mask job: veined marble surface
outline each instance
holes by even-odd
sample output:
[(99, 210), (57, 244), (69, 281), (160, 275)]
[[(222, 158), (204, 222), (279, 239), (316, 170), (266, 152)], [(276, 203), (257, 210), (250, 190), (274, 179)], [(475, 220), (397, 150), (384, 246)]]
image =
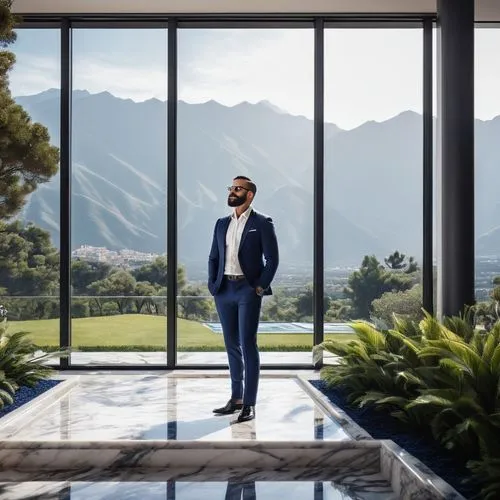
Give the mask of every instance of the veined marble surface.
[(336, 406), (322, 393), (308, 381), (316, 378), (309, 375), (302, 374), (297, 376), (297, 380), (301, 385), (311, 396), (319, 407), (325, 410), (326, 414), (330, 415), (340, 426), (354, 439), (359, 440), (372, 439), (371, 435), (350, 418), (346, 412)]
[(397, 500), (387, 481), (378, 474), (370, 475), (358, 475), (336, 480), (311, 480), (304, 471), (297, 470), (284, 473), (255, 473), (251, 471), (213, 471), (210, 475), (200, 474), (193, 470), (177, 470), (167, 476), (134, 473), (124, 480), (122, 476), (99, 482), (89, 477), (85, 479), (78, 477), (66, 482), (48, 482), (0, 483), (0, 499), (15, 500), (34, 498), (76, 500), (121, 500), (125, 499), (136, 500), (223, 500), (275, 500), (283, 496), (290, 500)]
[[(47, 407), (24, 412), (15, 421), (15, 425), (0, 425), (0, 483), (0, 497), (14, 500), (18, 498), (173, 499), (224, 498), (228, 500), (259, 498), (274, 499), (283, 494), (290, 498), (332, 499), (389, 500), (458, 500), (464, 498), (419, 461), (390, 441), (374, 441), (343, 412), (328, 401), (306, 381), (318, 375), (312, 372), (305, 378), (294, 377), (287, 371), (262, 375), (256, 420), (241, 424), (235, 423), (235, 416), (214, 416), (211, 409), (226, 402), (229, 392), (228, 372), (199, 373), (185, 372), (120, 374), (98, 373), (74, 376), (73, 388), (59, 399), (46, 395)], [(299, 490), (307, 483), (312, 488)]]
[(79, 376), (71, 376), (69, 377), (61, 376), (52, 377), (61, 382), (47, 391), (39, 395), (28, 403), (21, 406), (1, 417), (0, 421), (0, 425), (4, 432), (4, 435), (10, 432), (17, 431), (19, 427), (30, 421), (32, 417), (38, 414), (38, 412), (43, 411), (49, 406), (56, 402), (65, 394), (78, 384)]
[(351, 437), (314, 402), (294, 378), (261, 376), (255, 420), (239, 424), (234, 422), (237, 414), (229, 416), (214, 416), (212, 409), (225, 404), (230, 394), (228, 377), (178, 377), (170, 375), (108, 375), (81, 375), (78, 385), (56, 402), (36, 415), (36, 419), (17, 426), (16, 430), (0, 428), (0, 439), (44, 441), (51, 440), (89, 440), (96, 441), (127, 440), (202, 440), (219, 441), (244, 440), (302, 441), (319, 440), (347, 440)]
[[(162, 352), (73, 352), (71, 355), (71, 361), (72, 365), (80, 365), (84, 366), (95, 365), (166, 365), (167, 361), (167, 357), (166, 350)], [(290, 365), (294, 364), (303, 365), (313, 365), (313, 360), (312, 352), (260, 352), (261, 365)], [(177, 363), (182, 366), (197, 365), (227, 365), (227, 356), (225, 352), (178, 352), (177, 357)], [(331, 364), (337, 358), (330, 353), (324, 351), (323, 355), (325, 364)]]
[(389, 478), (392, 487), (398, 498), (416, 500), (427, 500), (430, 498), (436, 498), (446, 500), (465, 500), (463, 496), (420, 461), (407, 452), (392, 441), (389, 440), (381, 442), (381, 471), (385, 478)]
[(292, 469), (308, 469), (312, 474), (316, 468), (326, 469), (331, 477), (336, 474), (349, 475), (363, 472), (372, 474), (380, 472), (380, 443), (376, 441), (359, 442), (354, 441), (320, 442), (265, 442), (246, 441), (236, 442), (170, 441), (101, 441), (97, 442), (89, 441), (40, 441), (5, 441), (0, 449), (0, 469), (5, 472), (13, 470), (38, 472), (45, 471), (49, 474), (55, 471), (83, 471), (96, 468), (111, 471), (136, 468), (165, 470), (177, 468), (198, 467), (198, 473), (206, 469), (235, 467), (261, 471)]

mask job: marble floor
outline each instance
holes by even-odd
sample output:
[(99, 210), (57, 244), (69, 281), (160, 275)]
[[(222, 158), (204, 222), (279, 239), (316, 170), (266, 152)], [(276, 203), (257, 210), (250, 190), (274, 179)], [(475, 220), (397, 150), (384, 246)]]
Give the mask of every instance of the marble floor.
[(290, 440), (299, 441), (316, 440), (347, 440), (349, 436), (338, 423), (325, 414), (294, 378), (284, 378), (270, 375), (261, 377), (255, 420), (246, 423), (234, 424), (235, 416), (215, 416), (211, 410), (226, 403), (229, 392), (229, 383), (226, 377), (179, 377), (171, 375), (109, 375), (96, 374), (81, 376), (79, 384), (31, 421), (26, 422), (7, 435), (0, 429), (0, 439), (23, 440), (203, 440)]
[[(123, 365), (166, 365), (167, 361), (167, 356), (166, 352), (73, 352), (71, 355), (71, 364), (83, 366), (96, 365), (104, 366)], [(261, 365), (301, 365), (312, 366), (313, 362), (312, 352), (260, 352)], [(196, 365), (200, 366), (209, 365), (227, 365), (227, 356), (225, 352), (178, 352), (177, 357), (177, 361), (178, 365), (183, 366)], [(334, 363), (335, 357), (329, 353), (324, 353), (324, 364)]]
[(255, 421), (237, 424), (234, 416), (214, 416), (212, 409), (225, 403), (229, 394), (228, 371), (198, 372), (192, 370), (179, 372), (92, 373), (66, 375), (56, 395), (48, 397), (31, 412), (28, 407), (5, 424), (0, 420), (0, 499), (13, 500), (23, 499), (96, 500), (124, 499), (209, 500), (277, 500), (281, 497), (291, 500), (414, 500), (457, 500), (462, 498), (439, 478), (393, 443), (374, 440), (345, 416), (341, 410), (330, 405), (305, 379), (319, 376), (316, 372), (301, 372), (302, 377), (284, 370), (261, 374)]

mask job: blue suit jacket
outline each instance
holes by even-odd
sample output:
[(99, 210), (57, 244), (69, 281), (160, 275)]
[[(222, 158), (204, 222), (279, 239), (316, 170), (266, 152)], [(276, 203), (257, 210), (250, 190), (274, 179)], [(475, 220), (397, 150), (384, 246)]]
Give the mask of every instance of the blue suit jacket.
[[(238, 255), (241, 268), (250, 285), (254, 287), (263, 287), (265, 295), (272, 295), (271, 283), (277, 270), (279, 262), (279, 251), (273, 222), (271, 218), (252, 209), (251, 213), (246, 223), (242, 235)], [(224, 276), (226, 245), (226, 234), (232, 217), (228, 216), (217, 220), (214, 231), (213, 240), (208, 263), (208, 287), (211, 294), (215, 295), (219, 290)]]

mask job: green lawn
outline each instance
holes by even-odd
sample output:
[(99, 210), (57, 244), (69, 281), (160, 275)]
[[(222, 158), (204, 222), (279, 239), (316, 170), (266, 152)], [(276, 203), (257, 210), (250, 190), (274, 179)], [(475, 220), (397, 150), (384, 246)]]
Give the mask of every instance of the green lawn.
[[(166, 317), (131, 314), (127, 315), (73, 319), (72, 324), (72, 346), (151, 346), (164, 347), (166, 342)], [(224, 349), (222, 335), (214, 333), (208, 328), (197, 322), (185, 320), (178, 318), (178, 347), (180, 351), (184, 350), (207, 349)], [(36, 344), (42, 346), (56, 346), (59, 342), (59, 320), (55, 319), (9, 322), (9, 332), (24, 331), (29, 332)], [(305, 349), (310, 349), (312, 345), (312, 336), (305, 334), (259, 334), (259, 346), (270, 349), (276, 348), (282, 351), (284, 347), (301, 346)], [(348, 334), (337, 334), (329, 336), (341, 341), (348, 341), (354, 337)]]

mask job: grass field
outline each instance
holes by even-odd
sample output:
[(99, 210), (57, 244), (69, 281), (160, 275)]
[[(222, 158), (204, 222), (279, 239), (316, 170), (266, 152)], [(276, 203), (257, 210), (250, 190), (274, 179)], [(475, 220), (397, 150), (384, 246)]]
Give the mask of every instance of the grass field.
[[(166, 342), (166, 318), (164, 317), (131, 314), (127, 315), (73, 319), (72, 324), (72, 343), (73, 347), (82, 346), (151, 346), (164, 347)], [(214, 333), (208, 328), (197, 322), (179, 319), (177, 324), (178, 338), (178, 350), (207, 350), (224, 349), (222, 335)], [(59, 342), (59, 320), (55, 319), (9, 322), (9, 332), (24, 331), (28, 332), (36, 344), (42, 346), (57, 346)], [(308, 351), (312, 346), (312, 336), (308, 334), (283, 334), (259, 334), (258, 338), (259, 346), (271, 350), (275, 348), (280, 351), (285, 347), (294, 347), (301, 346)], [(326, 336), (341, 341), (348, 341), (354, 337), (348, 334), (335, 334)]]

